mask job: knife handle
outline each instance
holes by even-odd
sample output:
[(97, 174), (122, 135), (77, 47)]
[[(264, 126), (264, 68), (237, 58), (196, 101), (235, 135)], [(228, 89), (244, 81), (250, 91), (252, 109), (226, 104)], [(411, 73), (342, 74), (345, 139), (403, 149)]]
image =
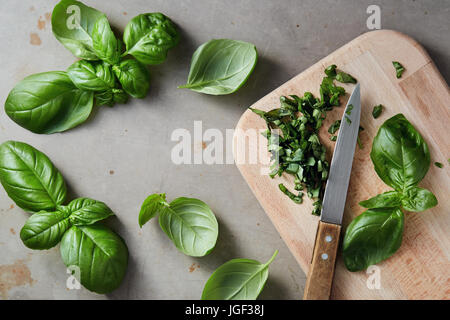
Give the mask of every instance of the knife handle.
[(304, 293), (304, 300), (328, 300), (330, 296), (334, 273), (336, 258), (340, 235), (341, 227), (342, 226), (319, 221), (310, 269), (309, 270)]

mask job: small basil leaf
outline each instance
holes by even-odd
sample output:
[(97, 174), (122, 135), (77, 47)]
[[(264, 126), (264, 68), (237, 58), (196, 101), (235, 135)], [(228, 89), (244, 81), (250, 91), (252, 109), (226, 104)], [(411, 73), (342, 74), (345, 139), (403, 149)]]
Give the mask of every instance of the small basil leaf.
[(396, 71), (396, 76), (397, 78), (401, 78), (402, 75), (405, 70), (405, 69), (399, 62), (395, 61), (392, 62), (392, 63)]
[(373, 109), (372, 114), (374, 119), (378, 118), (381, 114), (383, 110), (383, 105), (379, 104), (381, 105), (374, 106)]
[(103, 220), (114, 214), (110, 208), (104, 203), (99, 201), (87, 198), (79, 198), (70, 202), (67, 207), (70, 212), (70, 218), (73, 224), (77, 226), (84, 225), (90, 225), (98, 221)]
[(47, 134), (64, 131), (72, 128), (84, 122), (92, 111), (94, 92), (80, 90), (73, 84), (66, 72), (55, 71), (36, 74), (27, 77), (16, 85), (9, 94), (5, 104), (5, 112), (12, 120), (21, 126), (35, 133), (43, 133)]
[(124, 104), (128, 101), (129, 97), (129, 96), (124, 90), (120, 89), (113, 89), (113, 99), (115, 103)]
[(353, 84), (357, 83), (357, 80), (352, 76), (351, 75), (344, 72), (338, 72), (335, 79), (340, 82), (343, 83), (353, 83)]
[(52, 13), (52, 31), (56, 38), (70, 51), (77, 57), (89, 60), (98, 60), (98, 58), (93, 47), (92, 33), (96, 22), (100, 17), (105, 17), (103, 13), (93, 8), (89, 7), (78, 1), (70, 0), (61, 0), (55, 7)]
[(402, 200), (402, 205), (404, 209), (413, 212), (419, 212), (424, 211), (437, 205), (438, 201), (433, 193), (426, 189), (421, 188), (417, 187), (412, 187), (407, 189)]
[(208, 280), (204, 288), (201, 300), (256, 300), (258, 296), (263, 289), (268, 277), (269, 271), (269, 266), (276, 256), (279, 251), (276, 251), (267, 263), (263, 264), (255, 260), (245, 259), (234, 259), (229, 261), (217, 268)]
[(125, 60), (116, 65), (113, 66), (113, 70), (118, 79), (126, 93), (135, 98), (143, 98), (146, 96), (149, 89), (149, 85), (150, 78), (149, 73), (146, 67), (139, 62), (133, 59), (128, 59), (130, 60)]
[(97, 56), (104, 61), (112, 65), (117, 64), (121, 58), (122, 45), (121, 41), (116, 38), (109, 24), (108, 20), (105, 16), (101, 16), (96, 22), (94, 28), (92, 32), (93, 46), (94, 51)]
[(142, 63), (154, 65), (162, 63), (166, 58), (168, 50), (173, 47), (176, 46), (179, 41), (179, 34), (173, 22), (167, 17), (160, 13), (146, 13), (134, 17), (127, 25), (124, 31), (124, 42), (126, 46), (127, 53), (131, 54)]
[(64, 234), (64, 233), (71, 227), (68, 213), (56, 211), (57, 212), (39, 212), (32, 215), (26, 222), (20, 232), (20, 237), (25, 245), (26, 246), (31, 249), (36, 249), (40, 250), (45, 249), (50, 249), (59, 243)]
[(192, 59), (187, 84), (178, 87), (181, 88), (187, 88), (197, 92), (214, 95), (223, 95), (232, 93), (238, 90), (246, 81), (252, 72), (257, 62), (257, 52), (254, 45), (246, 42), (226, 39), (219, 39), (209, 41), (201, 45), (194, 53)]
[(7, 141), (0, 145), (0, 181), (8, 195), (19, 207), (26, 211), (33, 212), (37, 212), (43, 210), (54, 210), (65, 201), (67, 191), (63, 177), (46, 155), (29, 145), (21, 142), (11, 141)]
[(343, 252), (344, 262), (348, 270), (353, 272), (364, 270), (368, 267), (388, 258), (396, 252), (401, 245), (404, 223), (404, 215), (399, 208), (378, 208), (376, 209), (370, 209), (364, 212), (353, 220), (347, 228), (344, 238), (343, 245)]
[(420, 134), (402, 114), (398, 114), (388, 120), (380, 127), (376, 136), (373, 141), (371, 153), (370, 155), (376, 171), (378, 175), (384, 182), (398, 191), (402, 191), (418, 184), (423, 178), (429, 169), (430, 163), (430, 153), (426, 142)]
[(108, 64), (100, 62), (90, 62), (85, 60), (81, 60), (74, 63), (68, 68), (67, 73), (70, 78), (76, 87), (83, 90), (97, 91), (101, 91), (110, 89), (115, 87), (115, 78), (111, 68)]
[(174, 243), (177, 248), (186, 255), (197, 257), (204, 256), (210, 253), (215, 246), (218, 235), (218, 224), (215, 216), (209, 207), (203, 202), (197, 199), (180, 197), (171, 202), (169, 207), (164, 208), (160, 213), (159, 218), (160, 227)]
[(103, 91), (97, 92), (96, 92), (94, 97), (95, 99), (95, 104), (98, 106), (106, 106), (113, 107), (115, 104), (114, 99), (114, 95), (111, 89)]
[(126, 245), (122, 238), (105, 226), (99, 223), (87, 226), (72, 226), (64, 235), (61, 241), (60, 251), (62, 259), (66, 266), (77, 266), (80, 271), (80, 283), (89, 290), (101, 294), (109, 293), (119, 287), (125, 275), (128, 262), (128, 250)]
[(385, 207), (389, 208), (400, 207), (402, 204), (401, 198), (399, 193), (395, 191), (389, 191), (384, 193), (383, 193), (376, 196), (370, 199), (363, 201), (362, 200), (359, 204), (362, 206), (366, 208), (381, 208)]
[(165, 206), (169, 206), (165, 199), (165, 194), (152, 194), (145, 199), (141, 207), (139, 215), (139, 224), (141, 228), (146, 223), (151, 219), (159, 214), (163, 210)]

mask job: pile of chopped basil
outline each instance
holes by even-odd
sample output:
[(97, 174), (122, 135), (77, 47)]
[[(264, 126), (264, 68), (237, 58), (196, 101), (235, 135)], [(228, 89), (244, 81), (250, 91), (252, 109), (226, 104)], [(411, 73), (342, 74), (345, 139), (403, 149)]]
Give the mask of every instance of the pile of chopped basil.
[[(350, 75), (341, 71), (337, 72), (337, 65), (332, 65), (325, 69), (325, 76), (320, 86), (320, 98), (315, 98), (311, 92), (305, 92), (302, 98), (296, 95), (284, 96), (280, 97), (281, 107), (268, 111), (249, 108), (266, 121), (268, 128), (264, 134), (268, 141), (268, 150), (271, 154), (270, 177), (280, 176), (285, 172), (295, 177), (294, 188), (298, 193), (291, 192), (282, 184), (278, 185), (281, 191), (296, 203), (302, 203), (303, 191), (306, 187), (308, 197), (315, 199), (312, 215), (320, 215), (323, 196), (330, 165), (326, 159), (326, 148), (321, 144), (318, 134), (327, 112), (340, 105), (339, 98), (345, 94), (345, 88), (334, 85), (334, 80), (345, 83), (354, 83), (358, 81)], [(333, 133), (339, 129), (339, 121), (334, 129)]]

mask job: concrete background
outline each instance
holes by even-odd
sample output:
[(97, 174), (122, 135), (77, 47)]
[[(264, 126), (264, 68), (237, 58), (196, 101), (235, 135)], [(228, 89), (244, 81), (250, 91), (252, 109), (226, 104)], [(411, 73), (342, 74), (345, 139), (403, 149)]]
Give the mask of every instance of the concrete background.
[[(234, 127), (240, 116), (249, 105), (355, 37), (366, 32), (367, 6), (378, 3), (382, 11), (382, 28), (399, 30), (411, 36), (423, 44), (448, 82), (450, 78), (450, 49), (449, 32), (450, 0), (407, 1), (345, 0), (272, 1), (266, 0), (240, 1), (198, 0), (194, 1), (142, 0), (133, 1), (117, 0), (102, 1), (84, 0), (86, 4), (105, 12), (115, 28), (121, 32), (129, 20), (137, 14), (158, 11), (165, 13), (178, 24), (181, 34), (180, 45), (170, 52), (166, 63), (150, 68), (152, 77), (150, 94), (143, 100), (132, 100), (126, 105), (118, 105), (113, 108), (98, 108), (86, 123), (66, 133), (47, 136), (33, 134), (15, 124), (0, 109), (0, 142), (12, 139), (27, 142), (47, 154), (61, 171), (70, 189), (71, 198), (85, 196), (106, 202), (118, 216), (107, 223), (126, 240), (130, 253), (128, 272), (121, 288), (108, 295), (98, 295), (85, 290), (66, 290), (67, 275), (57, 247), (46, 251), (32, 251), (23, 246), (18, 234), (28, 215), (14, 205), (1, 187), (0, 194), (0, 299), (118, 299), (198, 299), (209, 276), (219, 265), (232, 258), (243, 257), (266, 261), (276, 248), (281, 251), (271, 266), (269, 279), (260, 298), (265, 299), (298, 299), (302, 297), (305, 276), (259, 205), (234, 165), (174, 165), (169, 155), (175, 143), (170, 138), (172, 131), (180, 127), (192, 131), (195, 119), (203, 121), (203, 129), (216, 128), (223, 132)], [(2, 78), (0, 82), (0, 99), (3, 103), (15, 84), (29, 74), (53, 70), (64, 70), (76, 59), (52, 35), (49, 16), (57, 0), (3, 0), (0, 15), (0, 58)], [(211, 206), (219, 221), (220, 233), (217, 246), (211, 254), (203, 258), (188, 257), (179, 252), (160, 229), (156, 221), (151, 221), (141, 230), (136, 222), (140, 206), (146, 196), (155, 192), (165, 192), (170, 200), (180, 196), (189, 196), (201, 199)], [(191, 56), (197, 46), (213, 38), (239, 39), (255, 43), (261, 57), (247, 84), (236, 93), (228, 96), (209, 96), (175, 88), (187, 79)]]

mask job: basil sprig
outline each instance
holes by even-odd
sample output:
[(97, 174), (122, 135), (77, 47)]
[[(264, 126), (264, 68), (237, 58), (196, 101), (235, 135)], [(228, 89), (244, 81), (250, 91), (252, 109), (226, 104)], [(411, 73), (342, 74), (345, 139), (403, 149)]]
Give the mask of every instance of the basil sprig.
[(126, 272), (128, 260), (128, 250), (124, 241), (117, 234), (99, 222), (115, 214), (102, 202), (87, 198), (78, 198), (65, 205), (67, 192), (65, 183), (61, 174), (45, 154), (25, 143), (14, 141), (8, 141), (0, 145), (0, 182), (12, 200), (21, 208), (28, 212), (33, 213), (28, 219), (20, 232), (20, 237), (27, 248), (39, 250), (49, 249), (61, 242), (60, 248), (63, 261), (68, 266), (77, 266), (80, 270), (80, 281), (83, 286), (92, 291), (99, 293), (108, 293), (120, 286)]
[(349, 271), (359, 271), (388, 258), (395, 253), (401, 244), (404, 224), (404, 214), (401, 209), (414, 212), (424, 211), (437, 205), (437, 200), (433, 193), (417, 186), (424, 177), (430, 166), (430, 154), (427, 144), (420, 134), (401, 113), (387, 120), (380, 128), (372, 144), (371, 158), (378, 176), (388, 185), (395, 189), (378, 195), (370, 199), (360, 202), (360, 205), (368, 209), (352, 221), (346, 231), (343, 244), (343, 254), (345, 265)]
[(35, 74), (27, 77), (21, 81), (12, 89), (5, 103), (6, 114), (19, 125), (35, 133), (46, 134), (65, 131), (75, 127), (84, 122), (90, 115), (94, 106), (112, 106), (117, 103), (127, 103), (128, 97), (145, 98), (149, 89), (149, 73), (145, 64), (163, 63), (167, 55), (167, 51), (179, 42), (179, 34), (171, 20), (160, 13), (149, 13), (137, 16), (130, 21), (125, 30), (124, 39), (125, 45), (113, 32), (105, 14), (78, 1), (72, 0), (61, 0), (55, 7), (52, 14), (52, 30), (56, 38), (77, 57), (83, 59), (68, 67), (67, 72), (57, 71)]
[(165, 200), (165, 194), (151, 194), (143, 203), (139, 215), (139, 224), (141, 227), (152, 218), (158, 217), (160, 227), (173, 242), (178, 250), (189, 256), (198, 257), (204, 256), (210, 253), (216, 245), (218, 234), (218, 224), (214, 214), (207, 204), (200, 200), (192, 198), (181, 197), (176, 199), (169, 203)]

